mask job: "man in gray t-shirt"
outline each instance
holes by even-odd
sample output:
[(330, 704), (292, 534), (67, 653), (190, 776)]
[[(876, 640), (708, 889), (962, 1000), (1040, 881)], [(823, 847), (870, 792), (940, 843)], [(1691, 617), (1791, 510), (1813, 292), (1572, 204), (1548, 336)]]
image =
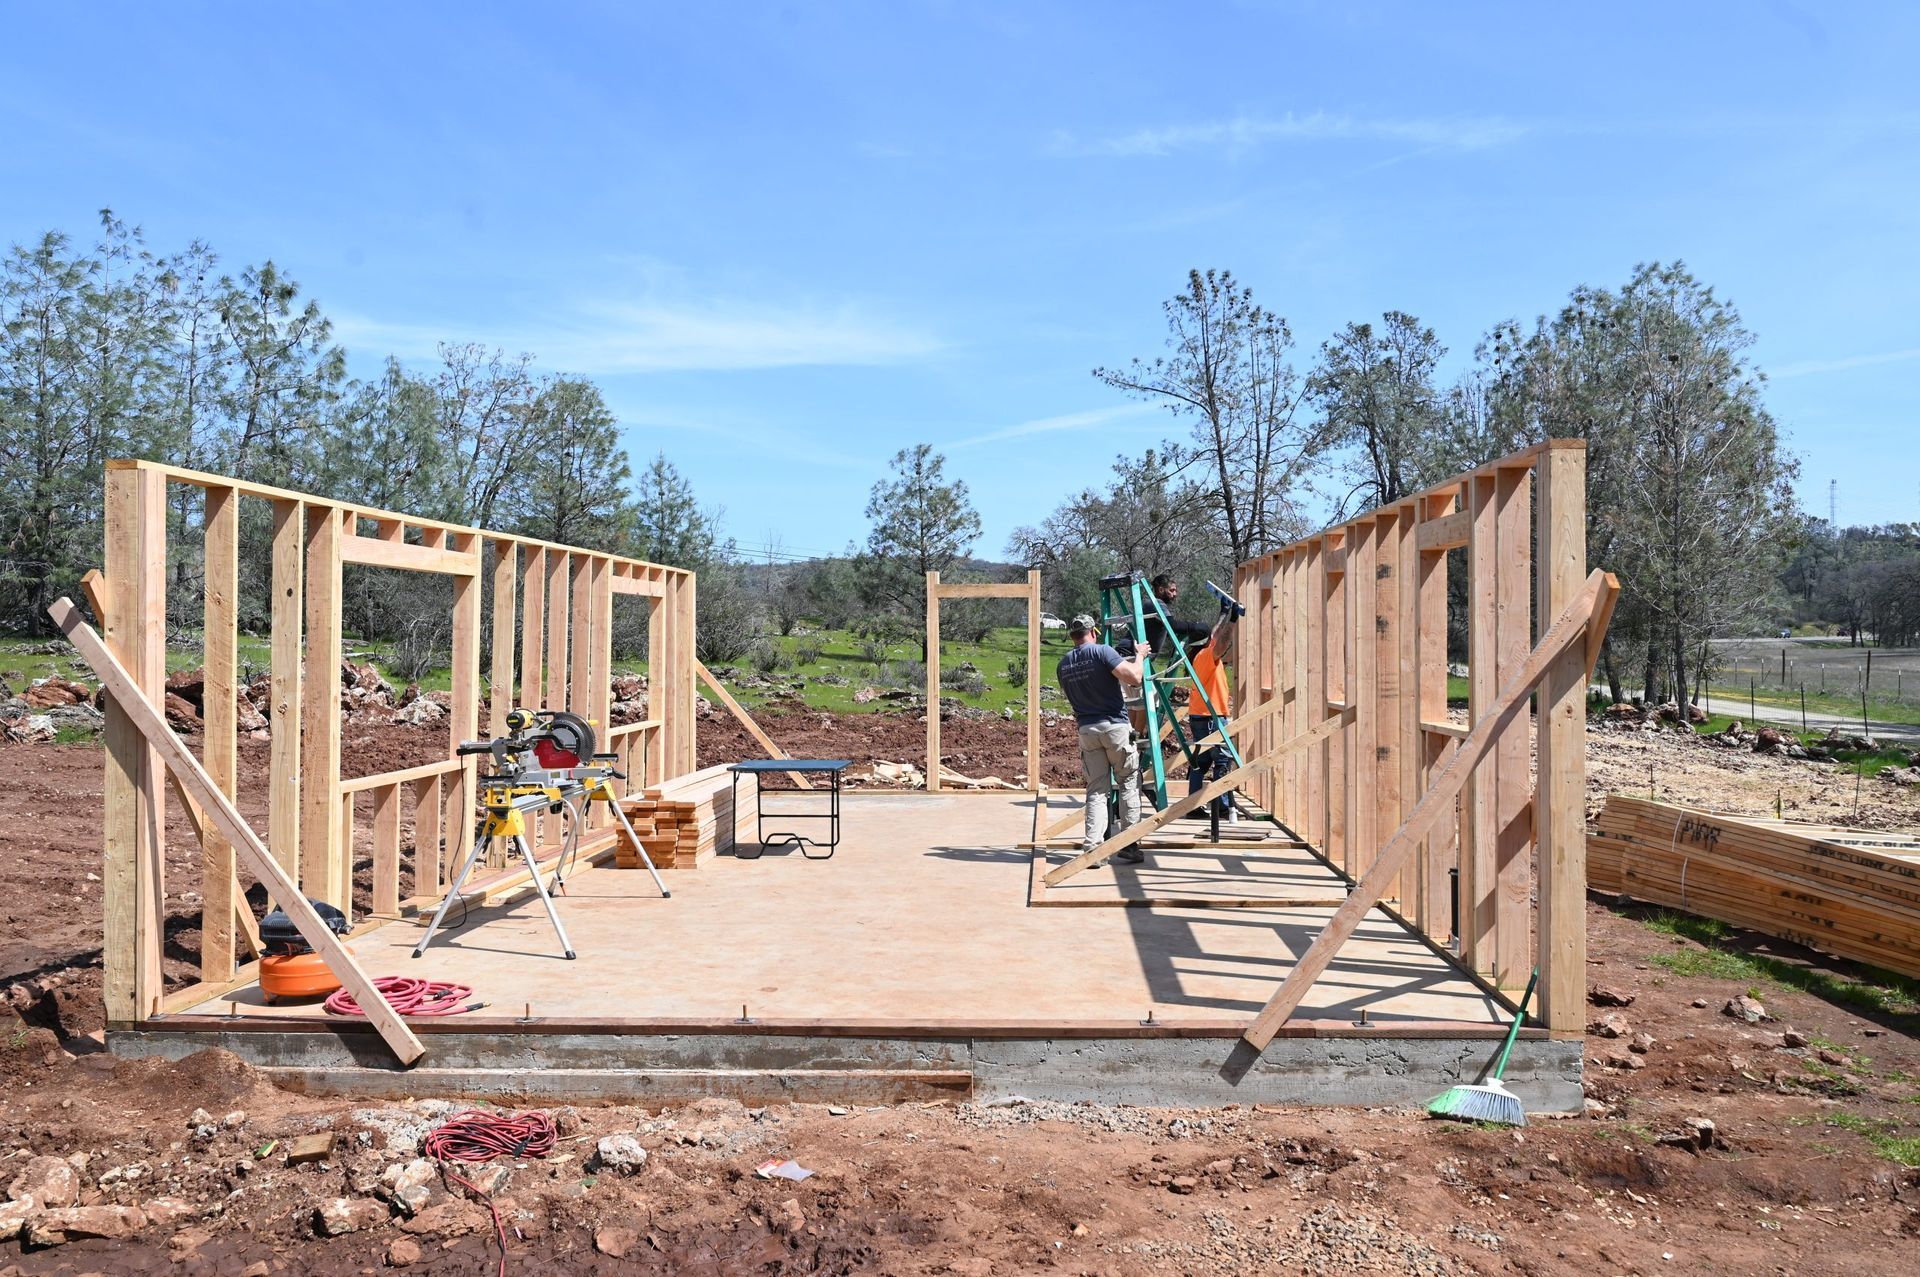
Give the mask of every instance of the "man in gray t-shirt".
[[(1083, 850), (1090, 850), (1105, 839), (1108, 822), (1108, 788), (1118, 789), (1121, 825), (1129, 826), (1139, 821), (1139, 757), (1133, 742), (1122, 689), (1140, 687), (1149, 646), (1140, 642), (1132, 658), (1123, 658), (1111, 647), (1097, 641), (1097, 627), (1091, 616), (1074, 616), (1069, 631), (1075, 647), (1059, 661), (1058, 680), (1076, 715), (1086, 791)], [(1137, 864), (1143, 856), (1136, 846), (1121, 852), (1119, 858)]]

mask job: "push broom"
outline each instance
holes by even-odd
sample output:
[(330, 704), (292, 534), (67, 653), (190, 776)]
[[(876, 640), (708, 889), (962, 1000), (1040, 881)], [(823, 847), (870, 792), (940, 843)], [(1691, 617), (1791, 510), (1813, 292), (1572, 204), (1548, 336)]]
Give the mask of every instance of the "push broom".
[(1503, 1048), (1489, 1080), (1485, 1083), (1451, 1087), (1427, 1106), (1428, 1116), (1517, 1127), (1527, 1124), (1521, 1100), (1505, 1088), (1501, 1080), (1535, 989), (1538, 974), (1537, 969), (1531, 975), (1517, 1013), (1508, 1031)]

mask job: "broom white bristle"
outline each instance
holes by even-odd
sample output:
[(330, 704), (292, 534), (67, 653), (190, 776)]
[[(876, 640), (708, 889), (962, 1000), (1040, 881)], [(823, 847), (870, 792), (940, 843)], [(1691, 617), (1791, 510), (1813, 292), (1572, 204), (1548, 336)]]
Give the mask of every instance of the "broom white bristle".
[(1494, 1079), (1485, 1084), (1455, 1086), (1428, 1105), (1429, 1115), (1465, 1121), (1480, 1122), (1519, 1127), (1526, 1125), (1525, 1111), (1520, 1099), (1507, 1090), (1499, 1079)]

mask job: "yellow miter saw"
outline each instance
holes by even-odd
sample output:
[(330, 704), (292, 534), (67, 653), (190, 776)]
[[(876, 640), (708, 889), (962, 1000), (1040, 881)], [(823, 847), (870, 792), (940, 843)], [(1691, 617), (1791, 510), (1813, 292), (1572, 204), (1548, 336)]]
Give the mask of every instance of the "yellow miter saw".
[(417, 959), (424, 952), (476, 864), (480, 863), (493, 839), (503, 839), (522, 857), (568, 960), (577, 957), (527, 838), (527, 817), (543, 810), (566, 818), (566, 830), (560, 854), (554, 860), (553, 891), (563, 890), (565, 871), (576, 854), (588, 804), (598, 800), (608, 805), (665, 899), (671, 895), (620, 806), (612, 781), (627, 779), (613, 764), (618, 755), (596, 752), (596, 737), (591, 721), (565, 710), (514, 708), (504, 719), (509, 735), (490, 740), (461, 742), (455, 752), (461, 756), (488, 754), (493, 760), (493, 772), (479, 776), (479, 812), (472, 846), (413, 954)]

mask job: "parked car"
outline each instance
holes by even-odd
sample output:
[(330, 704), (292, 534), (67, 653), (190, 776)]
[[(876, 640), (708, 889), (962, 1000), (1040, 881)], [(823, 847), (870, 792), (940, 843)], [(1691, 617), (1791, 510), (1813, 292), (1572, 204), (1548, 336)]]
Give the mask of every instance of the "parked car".
[(1044, 630), (1066, 629), (1068, 623), (1051, 613), (1043, 612), (1040, 615), (1040, 626)]

